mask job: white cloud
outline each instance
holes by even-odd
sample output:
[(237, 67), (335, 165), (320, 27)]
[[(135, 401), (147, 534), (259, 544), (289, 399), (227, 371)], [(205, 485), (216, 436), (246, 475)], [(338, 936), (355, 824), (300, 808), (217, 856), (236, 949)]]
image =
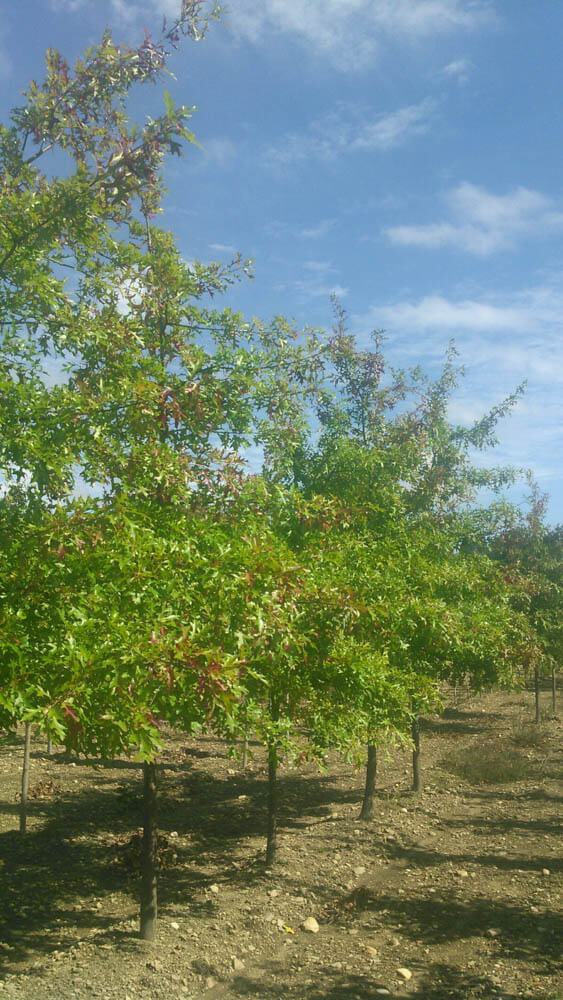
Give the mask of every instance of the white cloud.
[(441, 296), (426, 296), (416, 303), (404, 302), (382, 308), (380, 314), (384, 323), (390, 322), (394, 326), (415, 331), (436, 330), (453, 332), (468, 331), (485, 331), (489, 332), (516, 329), (521, 330), (526, 328), (528, 316), (520, 310), (511, 306), (498, 306), (490, 303), (471, 300), (451, 301)]
[(200, 147), (192, 147), (192, 154), (189, 160), (189, 164), (192, 169), (198, 170), (207, 169), (210, 167), (214, 167), (222, 169), (228, 168), (233, 165), (237, 157), (237, 146), (233, 141), (227, 138), (216, 137), (207, 139), (198, 140)]
[(294, 0), (232, 0), (229, 21), (235, 34), (259, 45), (267, 35), (280, 32), (293, 37), (323, 57), (328, 58), (341, 69), (353, 70), (373, 61), (383, 43), (390, 39), (415, 41), (456, 31), (474, 29), (492, 21), (494, 17), (491, 4), (485, 0), (308, 0), (302, 3)]
[(332, 262), (323, 260), (311, 259), (298, 263), (298, 277), (289, 279), (277, 285), (275, 290), (279, 292), (288, 292), (297, 297), (303, 302), (323, 298), (327, 300), (334, 294), (339, 298), (345, 298), (348, 294), (349, 289), (337, 282), (338, 269)]
[(461, 85), (467, 83), (473, 69), (473, 65), (470, 59), (466, 58), (462, 58), (449, 63), (441, 70), (441, 75), (454, 79)]
[(318, 239), (328, 234), (329, 231), (334, 227), (336, 220), (334, 219), (324, 219), (315, 226), (301, 228), (298, 233), (298, 237), (305, 239)]
[(415, 105), (407, 106), (392, 112), (376, 114), (342, 102), (332, 111), (310, 123), (307, 132), (289, 132), (263, 153), (263, 161), (270, 169), (283, 170), (296, 163), (318, 159), (329, 161), (347, 153), (364, 152), (385, 152), (428, 130), (436, 102), (428, 98)]
[(331, 283), (320, 276), (312, 275), (314, 276), (307, 276), (294, 282), (291, 287), (303, 299), (308, 300), (318, 298), (324, 298), (328, 300), (333, 295), (340, 299), (344, 298), (348, 295), (349, 289), (337, 283)]
[(482, 188), (464, 181), (444, 196), (449, 218), (444, 221), (420, 225), (406, 225), (391, 227), (385, 230), (388, 237), (395, 244), (437, 249), (448, 246), (480, 256), (487, 256), (495, 252), (514, 247), (520, 237), (538, 235), (563, 225), (563, 213), (556, 210), (551, 200), (535, 190), (520, 187), (504, 195), (495, 195)]
[(220, 243), (209, 243), (209, 249), (214, 252), (230, 254), (234, 256), (236, 254), (236, 250), (233, 246)]
[(50, 0), (50, 8), (56, 12), (67, 11), (73, 13), (88, 5), (89, 0)]
[(561, 478), (560, 456), (563, 452), (563, 289), (560, 275), (553, 275), (549, 281), (521, 290), (509, 290), (502, 294), (459, 298), (437, 295), (374, 305), (363, 315), (351, 316), (351, 324), (361, 344), (366, 343), (370, 330), (384, 328), (387, 335), (387, 355), (391, 364), (405, 367), (422, 362), (424, 369), (435, 373), (439, 370), (448, 341), (453, 336), (466, 374), (450, 406), (450, 418), (469, 425), (527, 379), (528, 385), (524, 398), (516, 405), (509, 419), (498, 424), (500, 447), (489, 456), (489, 463), (530, 467), (548, 488)]

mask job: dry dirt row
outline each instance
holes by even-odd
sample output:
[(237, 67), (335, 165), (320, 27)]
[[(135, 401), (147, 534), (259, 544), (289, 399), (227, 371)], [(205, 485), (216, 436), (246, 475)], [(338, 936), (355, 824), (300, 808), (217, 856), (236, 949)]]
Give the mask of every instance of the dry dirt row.
[[(263, 860), (266, 796), (265, 768), (259, 747), (245, 772), (220, 741), (171, 739), (160, 778), (162, 847), (159, 938), (152, 946), (137, 939), (137, 853), (141, 786), (138, 766), (116, 760), (95, 768), (83, 761), (69, 763), (60, 752), (48, 758), (43, 742), (34, 743), (28, 832), (23, 841), (17, 830), (17, 797), (21, 763), (21, 738), (0, 749), (2, 800), (0, 816), (0, 999), (18, 1000), (373, 1000), (377, 997), (480, 1000), (563, 999), (561, 895), (561, 733), (557, 718), (536, 727), (528, 723), (532, 710), (530, 695), (495, 694), (457, 701), (439, 718), (427, 719), (423, 732), (424, 790), (417, 796), (410, 792), (409, 755), (396, 751), (380, 767), (377, 816), (370, 824), (358, 822), (362, 777), (343, 761), (332, 761), (325, 775), (311, 768), (282, 772), (283, 810), (279, 861), (267, 872)], [(320, 927), (316, 934), (301, 929), (306, 917), (314, 917)]]

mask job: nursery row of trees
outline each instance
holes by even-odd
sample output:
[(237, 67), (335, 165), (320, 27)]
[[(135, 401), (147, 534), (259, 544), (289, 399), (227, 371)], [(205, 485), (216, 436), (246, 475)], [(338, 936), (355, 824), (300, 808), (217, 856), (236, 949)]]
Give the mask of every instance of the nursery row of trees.
[[(267, 861), (275, 859), (277, 764), (281, 754), (322, 759), (329, 747), (352, 753), (369, 746), (364, 817), (371, 815), (377, 745), (416, 737), (418, 715), (437, 705), (440, 683), (468, 679), (473, 688), (513, 683), (523, 670), (557, 662), (561, 647), (561, 530), (547, 531), (537, 493), (525, 515), (501, 498), (515, 473), (474, 464), (471, 455), (494, 445), (495, 426), (517, 401), (520, 390), (467, 429), (450, 423), (447, 409), (460, 373), (450, 346), (439, 378), (388, 367), (378, 335), (369, 350), (358, 348), (336, 301), (332, 331), (299, 330), (281, 316), (265, 325), (215, 305), (216, 297), (249, 271), (248, 262), (186, 264), (172, 235), (154, 222), (162, 206), (162, 162), (192, 140), (189, 108), (176, 106), (167, 94), (163, 116), (137, 124), (125, 112), (130, 90), (162, 78), (170, 51), (186, 36), (201, 39), (211, 13), (200, 0), (183, 0), (180, 16), (156, 41), (147, 36), (138, 49), (115, 44), (108, 32), (72, 69), (57, 52), (48, 51), (46, 80), (32, 84), (0, 135), (0, 448), (3, 483), (0, 504), (0, 726), (32, 723), (67, 748), (101, 757), (132, 753), (143, 764), (145, 795), (141, 935), (152, 939), (156, 925), (156, 769), (164, 722), (192, 734), (210, 725), (234, 742), (253, 733), (268, 747), (270, 789)], [(259, 473), (243, 462), (249, 445), (264, 455)]]

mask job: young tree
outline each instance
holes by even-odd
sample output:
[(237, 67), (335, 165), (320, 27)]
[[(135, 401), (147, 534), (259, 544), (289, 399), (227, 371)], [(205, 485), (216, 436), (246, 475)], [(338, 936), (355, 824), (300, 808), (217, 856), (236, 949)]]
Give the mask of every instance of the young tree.
[[(238, 257), (231, 265), (185, 264), (171, 235), (153, 226), (162, 193), (160, 166), (165, 152), (180, 153), (179, 139), (192, 140), (186, 126), (192, 110), (166, 101), (166, 114), (141, 126), (129, 121), (123, 103), (134, 83), (155, 81), (165, 69), (168, 48), (184, 34), (200, 37), (204, 3), (184, 0), (180, 17), (157, 44), (147, 37), (137, 50), (114, 45), (108, 33), (72, 70), (57, 53), (48, 52), (46, 83), (33, 85), (3, 134), (0, 277), (4, 320), (1, 362), (2, 469), (10, 491), (27, 497), (17, 528), (18, 543), (29, 561), (17, 560), (1, 602), (6, 623), (1, 702), (11, 719), (41, 717), (47, 731), (78, 748), (103, 752), (138, 752), (144, 762), (145, 814), (141, 934), (155, 936), (155, 757), (159, 746), (157, 718), (190, 727), (199, 718), (208, 680), (228, 718), (234, 698), (229, 695), (243, 654), (216, 639), (234, 591), (220, 579), (222, 558), (231, 545), (221, 535), (221, 518), (242, 484), (238, 449), (251, 440), (281, 454), (285, 437), (293, 432), (318, 365), (319, 343), (314, 336), (305, 341), (282, 319), (265, 328), (244, 323), (239, 314), (213, 308), (209, 300), (249, 269)], [(195, 606), (182, 595), (195, 590), (207, 608), (195, 602), (212, 637), (209, 647), (181, 638)], [(59, 501), (70, 491), (76, 473), (104, 498), (93, 506)], [(39, 165), (51, 150), (68, 158), (71, 166), (62, 179), (41, 172)], [(170, 681), (170, 658), (176, 658), (178, 643), (189, 651), (185, 686)], [(42, 358), (65, 364), (54, 385), (44, 379)], [(32, 604), (39, 582), (47, 586), (50, 607)], [(112, 631), (105, 643), (98, 641), (101, 623)], [(164, 661), (158, 671), (152, 662), (157, 648)], [(15, 601), (24, 595), (23, 611), (17, 614)], [(209, 570), (215, 589), (206, 587)]]
[[(296, 475), (307, 497), (316, 493), (338, 498), (367, 537), (358, 550), (350, 579), (378, 624), (379, 653), (384, 652), (393, 677), (402, 679), (402, 698), (410, 700), (410, 710), (403, 711), (402, 732), (408, 722), (414, 745), (414, 786), (420, 788), (420, 713), (437, 703), (438, 681), (468, 674), (476, 687), (507, 680), (523, 647), (514, 639), (523, 620), (511, 615), (503, 579), (486, 558), (472, 558), (461, 552), (469, 511), (473, 511), (482, 487), (499, 490), (513, 479), (512, 470), (475, 468), (470, 450), (493, 445), (495, 424), (515, 403), (520, 390), (469, 429), (451, 425), (446, 411), (458, 378), (453, 347), (448, 352), (442, 375), (432, 383), (420, 371), (387, 373), (379, 335), (375, 339), (375, 351), (359, 351), (346, 330), (344, 312), (336, 302), (336, 322), (330, 347), (335, 391), (325, 393), (318, 411), (322, 432), (317, 448), (304, 448), (295, 458)], [(368, 769), (363, 816), (372, 809), (375, 774), (375, 743), (368, 737)]]

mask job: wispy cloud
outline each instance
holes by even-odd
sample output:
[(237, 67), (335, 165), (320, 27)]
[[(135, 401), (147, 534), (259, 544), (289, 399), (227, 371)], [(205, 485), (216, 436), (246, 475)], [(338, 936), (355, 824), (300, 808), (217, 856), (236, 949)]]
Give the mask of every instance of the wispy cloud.
[(382, 45), (389, 39), (414, 41), (458, 31), (475, 29), (494, 20), (493, 5), (486, 0), (375, 0), (309, 0), (305, 3), (288, 0), (238, 0), (232, 6), (231, 26), (235, 34), (260, 45), (267, 35), (280, 32), (293, 37), (343, 70), (359, 69), (376, 58)]
[(72, 13), (77, 11), (89, 5), (89, 0), (50, 0), (50, 8), (56, 12), (65, 11)]
[(195, 171), (202, 171), (211, 168), (228, 169), (235, 164), (238, 154), (237, 146), (231, 139), (223, 137), (212, 137), (205, 139), (198, 139), (198, 146), (190, 146), (190, 155), (186, 162), (189, 169)]
[(330, 282), (330, 280), (326, 280), (320, 275), (311, 274), (297, 280), (290, 285), (292, 291), (303, 301), (315, 299), (324, 299), (328, 300), (333, 295), (340, 299), (344, 298), (348, 295), (349, 289), (336, 282)]
[(549, 281), (521, 290), (508, 290), (501, 294), (461, 298), (431, 295), (414, 300), (403, 300), (373, 305), (365, 314), (351, 317), (351, 323), (362, 344), (371, 330), (384, 328), (387, 335), (387, 354), (393, 364), (407, 367), (425, 357), (429, 371), (438, 370), (449, 338), (454, 338), (467, 373), (450, 408), (450, 417), (468, 425), (527, 379), (528, 389), (508, 420), (499, 425), (500, 449), (492, 455), (493, 461), (532, 468), (548, 488), (561, 478), (560, 456), (563, 450), (563, 289), (559, 274)]
[(322, 159), (328, 162), (346, 154), (373, 152), (385, 152), (428, 130), (436, 105), (432, 99), (427, 98), (417, 104), (403, 107), (391, 112), (377, 113), (343, 103), (338, 104), (335, 109), (310, 123), (307, 131), (287, 133), (277, 142), (266, 149), (263, 155), (263, 162), (270, 168), (278, 171), (300, 162)]
[(302, 262), (299, 266), (299, 277), (287, 280), (276, 286), (276, 291), (290, 292), (302, 302), (306, 302), (316, 299), (329, 299), (331, 295), (335, 295), (339, 298), (345, 298), (350, 290), (338, 282), (339, 269), (330, 261), (311, 259)]
[(331, 218), (320, 221), (317, 225), (300, 228), (297, 234), (300, 238), (314, 240), (319, 239), (327, 235), (334, 226), (336, 221), (335, 219)]
[(385, 232), (393, 243), (435, 249), (451, 246), (459, 250), (482, 256), (514, 247), (520, 237), (538, 235), (563, 225), (563, 213), (557, 209), (549, 198), (536, 191), (521, 187), (502, 195), (496, 195), (479, 186), (464, 182), (444, 195), (448, 216), (447, 220), (423, 225), (404, 225), (387, 228)]
[(221, 243), (209, 243), (209, 249), (214, 252), (235, 255), (237, 251), (234, 246), (228, 245)]
[(467, 83), (474, 68), (470, 59), (466, 58), (462, 58), (457, 60), (452, 61), (442, 68), (440, 75), (454, 80), (461, 85)]

